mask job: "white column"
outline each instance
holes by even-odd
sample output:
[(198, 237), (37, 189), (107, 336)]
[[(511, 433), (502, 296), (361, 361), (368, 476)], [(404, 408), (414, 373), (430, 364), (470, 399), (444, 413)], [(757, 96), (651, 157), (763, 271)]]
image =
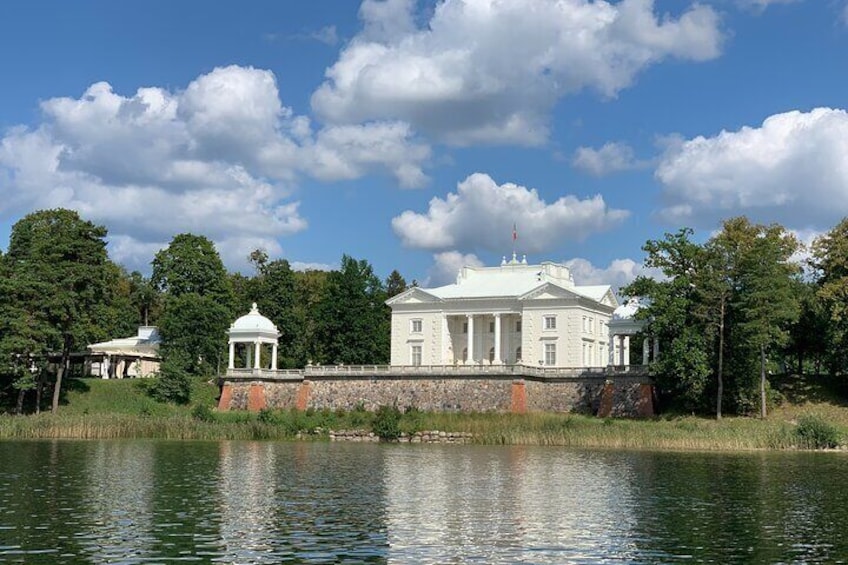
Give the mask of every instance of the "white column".
[(472, 315), (468, 314), (467, 317), (467, 363), (473, 363), (474, 358), (473, 355), (474, 331), (474, 319)]
[(643, 336), (643, 365), (648, 365), (649, 361), (650, 349), (650, 345), (649, 340), (651, 339), (647, 336)]
[(229, 343), (229, 351), (228, 368), (230, 369), (234, 369), (235, 351), (235, 343), (231, 341)]
[(501, 345), (501, 314), (494, 314), (495, 321), (494, 332), (494, 364), (502, 364)]
[(608, 361), (609, 365), (615, 365), (615, 334), (609, 334), (609, 342)]
[(278, 347), (277, 343), (273, 343), (272, 345), (271, 370), (276, 370), (277, 368), (277, 361)]
[(626, 336), (620, 334), (619, 339), (620, 344), (619, 353), (619, 365), (624, 366), (625, 364), (625, 340)]
[(252, 367), (252, 349), (248, 343), (245, 343), (244, 346), (246, 353), (246, 364), (245, 368), (249, 369), (250, 368)]
[(260, 360), (261, 344), (258, 340), (254, 345), (255, 355), (253, 369), (260, 369)]

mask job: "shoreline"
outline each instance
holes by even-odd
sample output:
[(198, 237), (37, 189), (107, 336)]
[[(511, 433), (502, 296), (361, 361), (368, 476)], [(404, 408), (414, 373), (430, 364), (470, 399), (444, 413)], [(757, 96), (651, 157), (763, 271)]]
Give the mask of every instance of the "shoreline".
[[(257, 414), (212, 413), (201, 417), (187, 413), (162, 416), (112, 413), (78, 414), (0, 415), (0, 440), (52, 439), (110, 439), (332, 441), (473, 445), (535, 445), (618, 450), (698, 451), (821, 451), (823, 447), (829, 447), (828, 451), (848, 452), (844, 430), (817, 416), (810, 416), (817, 425), (831, 426), (840, 437), (836, 447), (815, 443), (799, 433), (802, 424), (785, 420), (732, 417), (719, 421), (691, 416), (649, 420), (607, 419), (568, 414), (533, 413), (520, 415), (487, 413), (473, 414), (443, 413), (414, 413), (415, 422), (400, 420), (394, 437), (388, 440), (375, 430), (375, 424), (337, 427), (316, 425), (304, 414), (289, 412)], [(355, 421), (364, 415), (349, 412), (347, 422)]]

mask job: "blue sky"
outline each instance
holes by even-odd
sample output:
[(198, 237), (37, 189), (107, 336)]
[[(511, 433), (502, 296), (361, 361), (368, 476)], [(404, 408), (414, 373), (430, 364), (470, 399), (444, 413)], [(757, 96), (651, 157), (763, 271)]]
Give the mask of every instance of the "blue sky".
[(0, 8), (0, 239), (5, 245), (11, 225), (33, 209), (70, 207), (110, 229), (110, 255), (129, 269), (148, 271), (153, 254), (179, 232), (190, 231), (212, 237), (230, 269), (245, 269), (248, 252), (259, 247), (300, 267), (337, 265), (342, 253), (369, 260), (383, 278), (395, 267), (408, 279), (436, 285), (451, 280), (461, 264), (495, 264), (512, 251), (512, 226), (517, 225), (516, 250), (530, 261), (569, 261), (578, 283), (622, 285), (642, 272), (643, 242), (689, 225), (704, 239), (727, 217), (743, 214), (762, 222), (779, 221), (808, 241), (848, 215), (848, 8), (844, 0), (619, 0), (538, 0), (350, 1), (315, 0), (308, 2), (4, 2)]

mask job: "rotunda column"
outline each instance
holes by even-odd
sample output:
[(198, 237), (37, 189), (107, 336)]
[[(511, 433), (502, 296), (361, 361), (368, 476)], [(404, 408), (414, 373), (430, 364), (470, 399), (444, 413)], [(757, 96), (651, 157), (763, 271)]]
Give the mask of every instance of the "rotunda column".
[(493, 362), (496, 364), (502, 364), (501, 345), (501, 314), (497, 313), (493, 315), (495, 319), (494, 334), (494, 358)]
[(255, 357), (254, 362), (253, 369), (260, 369), (260, 363), (261, 343), (257, 340), (254, 344)]
[(277, 370), (277, 361), (278, 349), (278, 345), (276, 342), (272, 344), (271, 368), (273, 370)]
[(230, 340), (229, 346), (228, 369), (235, 369), (234, 363), (235, 355), (235, 343)]
[(474, 320), (473, 315), (469, 314), (467, 316), (467, 362), (473, 364), (474, 360), (473, 350), (474, 342)]

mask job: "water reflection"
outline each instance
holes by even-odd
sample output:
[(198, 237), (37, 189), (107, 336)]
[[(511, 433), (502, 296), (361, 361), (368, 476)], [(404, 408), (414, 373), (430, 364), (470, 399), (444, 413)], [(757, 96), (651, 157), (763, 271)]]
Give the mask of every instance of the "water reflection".
[(607, 559), (619, 561), (632, 553), (634, 546), (628, 535), (633, 525), (627, 469), (607, 460), (603, 454), (520, 447), (500, 448), (424, 446), (392, 450), (386, 461), (387, 508), (391, 562), (410, 563), (480, 562), (541, 563), (585, 562), (602, 563)]
[(848, 555), (843, 532), (848, 519), (848, 470), (844, 454), (693, 454), (588, 452), (555, 448), (244, 442), (0, 442), (0, 563), (158, 563), (174, 561), (209, 563), (755, 563), (838, 563)]
[[(84, 483), (86, 504), (70, 513), (69, 518), (78, 525), (74, 537), (86, 559), (97, 563), (108, 562), (120, 562), (129, 559), (138, 559), (151, 555), (151, 532), (153, 523), (151, 505), (154, 458), (149, 444), (134, 442), (92, 442), (87, 451)], [(55, 442), (51, 450), (57, 450)]]
[(217, 485), (217, 498), (220, 504), (220, 533), (222, 553), (217, 560), (256, 563), (272, 563), (276, 557), (269, 554), (272, 548), (271, 541), (275, 536), (275, 493), (278, 474), (276, 456), (277, 450), (274, 444), (255, 442), (235, 445), (231, 442), (221, 442), (219, 456), (220, 475)]

